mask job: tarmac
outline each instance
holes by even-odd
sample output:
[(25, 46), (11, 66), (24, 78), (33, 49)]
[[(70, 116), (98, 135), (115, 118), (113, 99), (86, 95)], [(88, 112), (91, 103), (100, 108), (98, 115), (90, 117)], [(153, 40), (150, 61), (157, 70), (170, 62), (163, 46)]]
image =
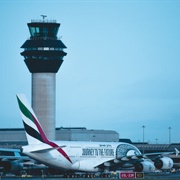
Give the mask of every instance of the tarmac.
[[(33, 177), (26, 177), (10, 176), (2, 176), (1, 178), (0, 176), (0, 180), (2, 179), (3, 180), (58, 180), (56, 179), (65, 180), (84, 180), (88, 179), (99, 180), (112, 180), (110, 179), (115, 180), (119, 178), (116, 178), (112, 177), (114, 178), (64, 178), (61, 176), (53, 176), (49, 177), (45, 176)], [(180, 173), (154, 173), (156, 174), (152, 173), (154, 174), (145, 174), (143, 178), (133, 178), (137, 180), (139, 179), (140, 180), (140, 179), (149, 180), (179, 180), (180, 178)], [(128, 179), (133, 179), (131, 178), (122, 178), (124, 179), (120, 178), (123, 180)]]

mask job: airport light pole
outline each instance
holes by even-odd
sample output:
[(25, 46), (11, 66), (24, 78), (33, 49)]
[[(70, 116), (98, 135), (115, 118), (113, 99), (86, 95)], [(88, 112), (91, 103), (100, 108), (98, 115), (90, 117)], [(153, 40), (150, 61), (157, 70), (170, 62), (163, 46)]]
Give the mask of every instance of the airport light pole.
[(169, 128), (169, 144), (171, 144), (171, 129), (173, 128), (169, 127), (168, 130)]
[(143, 145), (144, 143), (144, 132), (145, 126), (144, 125), (142, 126), (143, 130)]
[(144, 153), (144, 132), (145, 126), (144, 125), (142, 126), (143, 130), (143, 155)]

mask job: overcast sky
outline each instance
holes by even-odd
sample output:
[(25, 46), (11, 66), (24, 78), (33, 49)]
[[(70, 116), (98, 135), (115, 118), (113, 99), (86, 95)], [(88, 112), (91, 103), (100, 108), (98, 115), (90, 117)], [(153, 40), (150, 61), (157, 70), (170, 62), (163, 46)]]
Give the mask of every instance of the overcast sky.
[(67, 47), (66, 52), (68, 53), (56, 77), (56, 127), (85, 127), (88, 129), (96, 129), (115, 130), (120, 134), (120, 138), (129, 138), (133, 141), (143, 141), (143, 124), (145, 127), (145, 140), (154, 143), (165, 143), (169, 143), (169, 127), (171, 127), (171, 142), (180, 142), (180, 32), (180, 1), (176, 0), (167, 1), (159, 0), (129, 0), (123, 1), (119, 0), (90, 0), (86, 1), (76, 0), (57, 1), (53, 0), (50, 1), (0, 0), (0, 10), (1, 24), (0, 28), (1, 82), (1, 91), (0, 128), (21, 128), (23, 127), (15, 95), (18, 93), (24, 93), (31, 103), (31, 76), (24, 62), (24, 58), (19, 54), (24, 50), (19, 47), (30, 37), (27, 23), (34, 19), (41, 19), (40, 15), (45, 14), (48, 19), (54, 19), (61, 24), (58, 35)]

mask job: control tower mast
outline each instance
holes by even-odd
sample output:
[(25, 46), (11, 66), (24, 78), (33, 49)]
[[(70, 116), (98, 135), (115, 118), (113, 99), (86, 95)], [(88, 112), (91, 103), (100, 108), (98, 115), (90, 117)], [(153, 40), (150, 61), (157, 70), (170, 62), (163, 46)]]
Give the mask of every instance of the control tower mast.
[(67, 53), (62, 50), (66, 47), (61, 40), (57, 38), (57, 35), (60, 24), (53, 20), (45, 20), (46, 16), (42, 14), (43, 20), (33, 20), (27, 24), (30, 32), (30, 39), (26, 40), (24, 44), (20, 47), (25, 49), (21, 54), (24, 58), (25, 63), (32, 74), (32, 107), (36, 114), (48, 138), (55, 141), (55, 109), (56, 105), (55, 101), (56, 97), (56, 75), (63, 61), (63, 58)]

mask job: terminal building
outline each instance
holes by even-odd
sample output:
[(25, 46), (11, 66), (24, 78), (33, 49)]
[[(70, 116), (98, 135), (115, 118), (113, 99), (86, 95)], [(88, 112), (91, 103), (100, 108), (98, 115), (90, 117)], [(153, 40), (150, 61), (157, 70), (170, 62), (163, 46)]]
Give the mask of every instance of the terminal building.
[[(175, 148), (179, 150), (180, 150), (180, 143), (164, 144), (153, 144), (137, 142), (133, 142), (129, 139), (119, 139), (119, 135), (120, 134), (115, 131), (111, 130), (102, 130), (88, 129), (85, 127), (57, 127), (55, 133), (57, 142), (58, 141), (90, 141), (111, 142), (124, 142), (132, 144), (136, 146), (140, 151), (145, 153), (160, 152), (165, 152), (174, 151)], [(24, 128), (1, 128), (0, 131), (0, 138), (1, 136), (0, 143), (0, 147), (3, 148), (19, 148), (22, 146), (27, 144), (27, 141), (25, 133)]]
[[(66, 141), (92, 141), (111, 142), (118, 142), (119, 140), (119, 135), (116, 131), (110, 130), (95, 130), (93, 129), (89, 130), (84, 127), (75, 127), (71, 128), (67, 127), (58, 127), (60, 128), (56, 128), (55, 134), (56, 136), (56, 140), (59, 141), (59, 140)], [(6, 128), (2, 128), (4, 129), (0, 129), (0, 136), (1, 138), (0, 143), (0, 147), (3, 148), (19, 148), (23, 145), (27, 145), (27, 141), (25, 133), (24, 128), (11, 128), (13, 129)]]

